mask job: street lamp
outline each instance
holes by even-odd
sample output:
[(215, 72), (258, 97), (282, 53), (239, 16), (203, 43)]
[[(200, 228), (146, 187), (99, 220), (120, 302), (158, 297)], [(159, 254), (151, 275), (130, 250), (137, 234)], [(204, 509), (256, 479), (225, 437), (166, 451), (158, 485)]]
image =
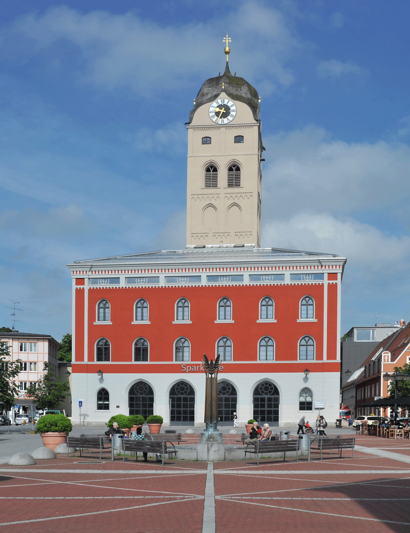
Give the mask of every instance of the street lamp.
[(305, 377), (308, 377), (309, 373), (310, 375), (310, 371), (309, 369), (305, 369), (304, 372)]
[(68, 377), (72, 374), (67, 370), (66, 370), (65, 375), (67, 377)]
[(352, 373), (349, 369), (345, 371), (345, 375), (347, 376), (347, 380), (351, 375)]
[(397, 400), (397, 382), (401, 381), (405, 381), (410, 379), (410, 375), (395, 371), (391, 374), (390, 375), (387, 371), (383, 376), (383, 380), (387, 382), (387, 381), (392, 380), (395, 382), (394, 397), (395, 401), (394, 405), (395, 411), (395, 424), (396, 426), (397, 418), (397, 407), (399, 402)]
[(103, 371), (99, 370), (97, 371), (97, 375), (99, 378), (103, 378)]

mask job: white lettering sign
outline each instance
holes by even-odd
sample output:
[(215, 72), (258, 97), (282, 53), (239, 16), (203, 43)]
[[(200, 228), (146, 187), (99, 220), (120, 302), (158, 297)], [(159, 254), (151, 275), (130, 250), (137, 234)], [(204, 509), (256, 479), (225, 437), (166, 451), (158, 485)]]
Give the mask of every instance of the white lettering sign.
[[(181, 365), (181, 371), (189, 373), (190, 372), (204, 372), (204, 368), (202, 364), (202, 363), (198, 365), (184, 365), (186, 364)], [(223, 371), (224, 370), (223, 366), (220, 366), (219, 371)]]

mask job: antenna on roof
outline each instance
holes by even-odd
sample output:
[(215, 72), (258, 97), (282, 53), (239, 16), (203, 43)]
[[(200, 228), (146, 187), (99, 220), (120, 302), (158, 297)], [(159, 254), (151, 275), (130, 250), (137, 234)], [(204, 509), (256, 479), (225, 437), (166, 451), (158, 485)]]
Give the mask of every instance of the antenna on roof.
[(23, 311), (25, 310), (16, 307), (16, 304), (20, 304), (20, 302), (12, 300), (9, 300), (13, 303), (13, 307), (9, 306), (3, 306), (9, 309), (13, 309), (13, 313), (10, 314), (10, 316), (14, 318), (11, 319), (13, 321), (12, 330), (15, 330), (15, 323), (21, 321), (16, 319), (16, 311)]

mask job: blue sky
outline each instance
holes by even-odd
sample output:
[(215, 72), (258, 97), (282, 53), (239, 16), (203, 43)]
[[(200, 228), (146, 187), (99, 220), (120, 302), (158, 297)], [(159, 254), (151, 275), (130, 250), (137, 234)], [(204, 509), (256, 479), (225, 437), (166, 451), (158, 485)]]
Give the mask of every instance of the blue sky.
[(410, 254), (410, 218), (408, 204), (410, 190), (409, 3), (378, 0), (322, 0), (225, 2), (96, 0), (59, 2), (35, 0), (0, 0), (0, 249), (0, 325), (9, 325), (10, 300), (19, 300), (18, 330), (52, 334), (58, 340), (71, 329), (71, 280), (66, 264), (75, 260), (148, 250), (180, 248), (185, 245), (186, 167), (186, 130), (184, 124), (202, 83), (224, 69), (223, 35), (232, 35), (230, 67), (256, 87), (261, 96), (264, 144), (267, 149), (263, 175), (262, 245), (330, 252), (348, 257), (343, 286), (342, 332), (354, 325), (372, 325), (376, 321), (393, 323), (401, 318), (410, 319), (408, 265)]

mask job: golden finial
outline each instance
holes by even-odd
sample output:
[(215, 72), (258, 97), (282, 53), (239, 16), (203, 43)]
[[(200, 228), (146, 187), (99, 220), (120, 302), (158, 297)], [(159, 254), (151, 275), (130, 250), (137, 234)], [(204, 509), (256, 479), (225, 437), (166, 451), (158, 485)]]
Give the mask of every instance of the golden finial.
[(225, 87), (224, 81), (222, 84), (222, 89), (226, 88)]
[(228, 63), (230, 50), (229, 46), (229, 42), (231, 42), (231, 38), (229, 38), (228, 33), (225, 38), (223, 40), (226, 44), (224, 51), (226, 55), (226, 59)]
[(196, 104), (196, 99), (193, 99), (193, 103), (195, 107)]

